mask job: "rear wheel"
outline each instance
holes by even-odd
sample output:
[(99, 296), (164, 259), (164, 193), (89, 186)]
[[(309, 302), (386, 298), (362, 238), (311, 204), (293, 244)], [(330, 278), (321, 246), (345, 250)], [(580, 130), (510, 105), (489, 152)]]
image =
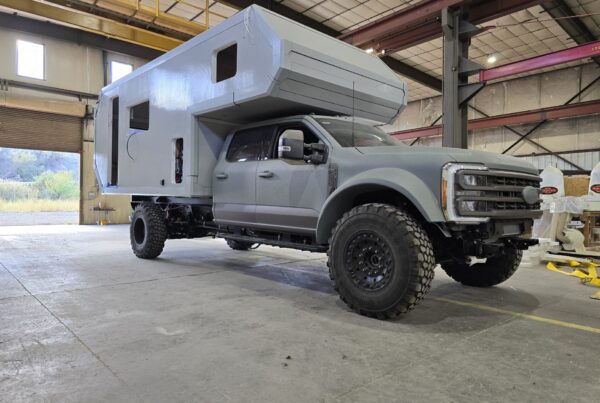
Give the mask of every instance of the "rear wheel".
[(328, 254), (328, 264), (331, 278), (342, 300), (352, 309), (364, 315), (384, 319), (396, 317), (414, 308), (429, 290), (434, 274), (435, 262), (431, 243), (427, 235), (418, 222), (410, 215), (393, 206), (373, 203), (355, 207), (344, 215), (337, 223), (333, 231)]
[(227, 244), (231, 249), (235, 250), (246, 251), (252, 248), (255, 243), (241, 241), (225, 238)]
[(441, 264), (444, 271), (453, 279), (467, 286), (482, 287), (490, 287), (502, 283), (512, 276), (516, 271), (521, 261), (522, 255), (522, 251), (510, 246), (506, 246), (503, 250), (502, 254), (494, 257), (488, 258), (486, 262), (470, 265), (466, 262), (455, 262)]
[(163, 211), (157, 205), (150, 203), (140, 203), (135, 208), (132, 217), (132, 221), (130, 227), (130, 239), (132, 248), (135, 255), (140, 258), (151, 259), (158, 257), (162, 253), (167, 236), (167, 230)]

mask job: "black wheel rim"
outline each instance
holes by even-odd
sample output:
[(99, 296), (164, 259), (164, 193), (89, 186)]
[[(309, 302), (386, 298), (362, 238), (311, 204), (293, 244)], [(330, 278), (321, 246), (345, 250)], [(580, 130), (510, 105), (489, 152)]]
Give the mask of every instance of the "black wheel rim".
[(394, 261), (391, 247), (385, 240), (374, 232), (370, 231), (361, 231), (352, 236), (346, 245), (345, 252), (345, 268), (355, 286), (366, 291), (374, 291), (382, 289), (390, 282), (394, 265)]
[(136, 243), (136, 244), (140, 245), (144, 243), (145, 237), (145, 223), (143, 219), (141, 218), (137, 218), (134, 223), (133, 230), (134, 239)]

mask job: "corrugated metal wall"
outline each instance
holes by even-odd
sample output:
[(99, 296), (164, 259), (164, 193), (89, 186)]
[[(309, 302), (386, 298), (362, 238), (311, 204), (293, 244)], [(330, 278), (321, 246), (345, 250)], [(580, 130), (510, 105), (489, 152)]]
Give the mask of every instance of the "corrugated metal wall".
[[(600, 151), (595, 151), (593, 152), (567, 153), (560, 153), (559, 155), (587, 170), (592, 170), (597, 163), (600, 162)], [(532, 164), (541, 170), (549, 166), (553, 166), (563, 170), (572, 170), (576, 169), (571, 165), (553, 155), (544, 155), (540, 156), (533, 156), (519, 157)]]
[(69, 152), (81, 152), (83, 126), (82, 119), (78, 117), (6, 107), (0, 107), (0, 147), (28, 149)]

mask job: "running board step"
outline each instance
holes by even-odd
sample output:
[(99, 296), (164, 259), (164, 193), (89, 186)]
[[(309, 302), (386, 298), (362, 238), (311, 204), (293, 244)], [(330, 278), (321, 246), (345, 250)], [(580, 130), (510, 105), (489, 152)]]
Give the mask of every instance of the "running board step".
[(313, 245), (296, 243), (287, 241), (283, 241), (272, 239), (263, 238), (247, 236), (242, 235), (225, 233), (221, 232), (218, 232), (214, 235), (217, 237), (230, 239), (238, 241), (256, 243), (279, 247), (287, 248), (291, 248), (300, 250), (320, 253), (324, 253), (328, 250), (328, 246), (324, 245)]

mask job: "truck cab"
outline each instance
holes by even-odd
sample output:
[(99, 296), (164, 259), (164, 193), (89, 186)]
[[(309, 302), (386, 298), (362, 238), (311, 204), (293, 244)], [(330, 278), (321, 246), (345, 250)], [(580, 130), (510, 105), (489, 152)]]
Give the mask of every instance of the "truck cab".
[[(216, 224), (235, 225), (285, 232), (304, 233), (314, 236), (315, 243), (326, 243), (329, 230), (337, 218), (335, 211), (353, 206), (351, 200), (371, 194), (388, 194), (404, 200), (414, 212), (446, 233), (482, 223), (493, 223), (495, 235), (500, 236), (528, 233), (531, 219), (538, 217), (537, 189), (539, 182), (536, 170), (528, 164), (512, 157), (474, 151), (431, 147), (409, 147), (386, 134), (371, 122), (358, 118), (311, 115), (301, 115), (254, 124), (235, 131), (227, 139), (214, 171), (213, 190), (213, 211)], [(506, 182), (516, 182), (510, 190), (518, 197), (498, 196), (497, 201), (491, 200), (485, 192), (498, 194), (503, 188), (491, 184), (488, 190), (473, 183), (474, 190), (459, 190), (460, 201), (453, 190), (463, 182), (453, 180), (458, 172), (473, 172), (478, 176), (466, 175), (466, 181), (494, 178)], [(533, 187), (530, 206), (524, 199), (516, 200), (527, 186)], [(520, 220), (518, 229), (506, 221)], [(478, 192), (473, 200), (467, 197)], [(465, 174), (458, 178), (465, 181)]]

